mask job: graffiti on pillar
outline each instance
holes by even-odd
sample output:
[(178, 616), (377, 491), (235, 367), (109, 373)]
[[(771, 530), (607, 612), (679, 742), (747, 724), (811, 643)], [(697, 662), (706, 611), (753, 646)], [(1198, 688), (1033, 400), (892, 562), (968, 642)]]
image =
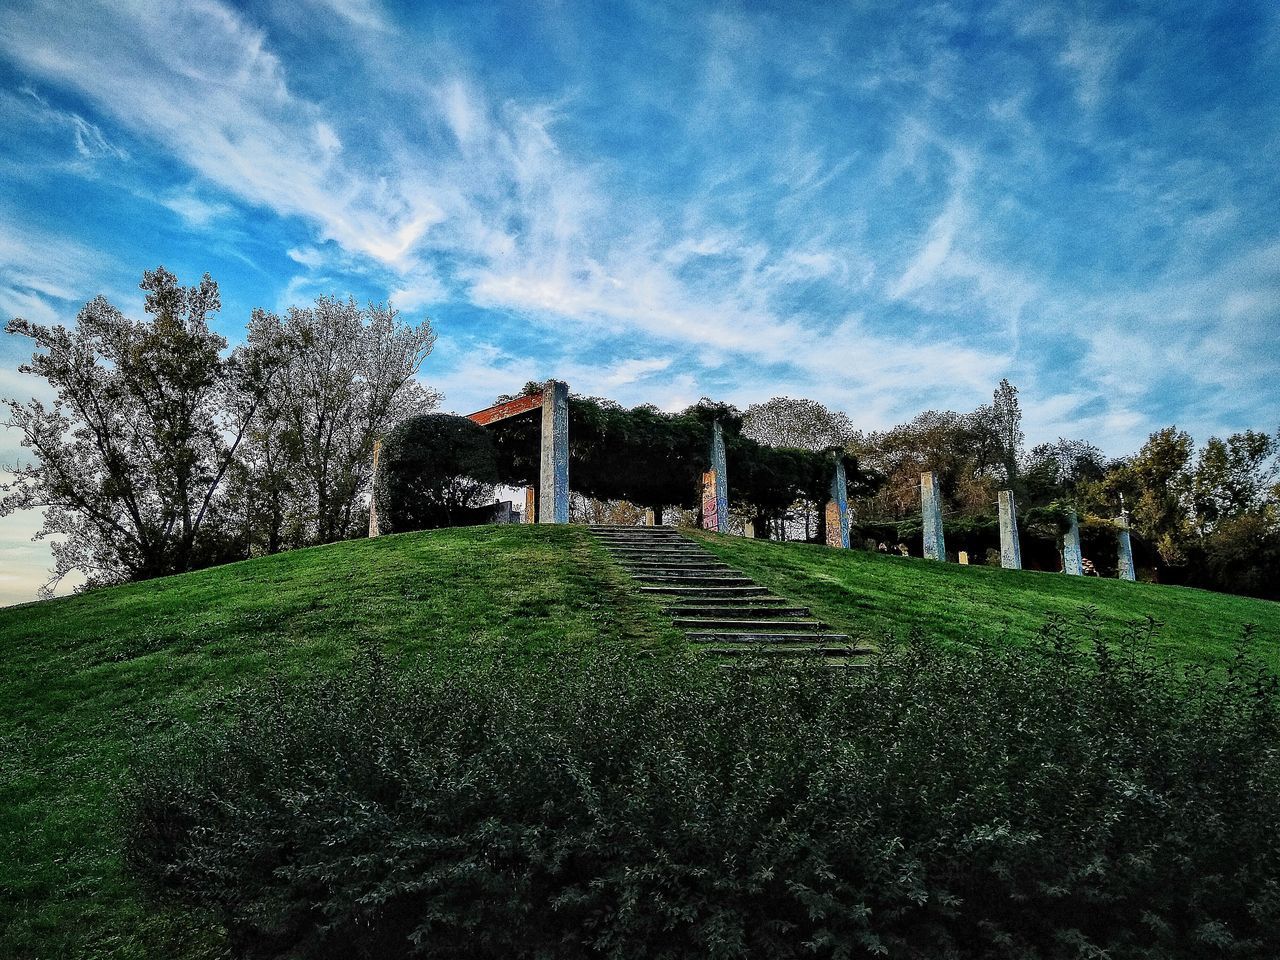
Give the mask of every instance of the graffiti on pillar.
[(717, 488), (717, 475), (715, 470), (709, 470), (704, 473), (702, 477), (703, 494), (702, 499), (702, 525), (704, 529), (715, 531), (720, 530), (719, 523)]
[(847, 545), (845, 541), (845, 535), (842, 528), (842, 519), (839, 505), (835, 500), (831, 500), (826, 503), (825, 516), (826, 546), (836, 548), (841, 548)]
[(825, 513), (826, 525), (826, 539), (827, 545), (835, 548), (848, 549), (850, 545), (850, 517), (847, 496), (847, 475), (842, 459), (837, 459), (830, 488), (831, 498), (827, 505)]

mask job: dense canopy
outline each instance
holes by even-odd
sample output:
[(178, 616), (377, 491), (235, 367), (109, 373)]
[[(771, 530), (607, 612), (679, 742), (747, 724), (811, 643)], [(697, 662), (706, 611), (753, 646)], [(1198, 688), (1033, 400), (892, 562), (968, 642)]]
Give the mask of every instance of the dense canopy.
[[(850, 489), (855, 495), (875, 485), (876, 477), (859, 469), (855, 458), (837, 446), (820, 451), (767, 446), (742, 435), (743, 416), (735, 407), (705, 399), (681, 412), (669, 415), (649, 405), (627, 409), (607, 399), (570, 397), (570, 484), (575, 491), (599, 500), (625, 500), (657, 509), (669, 505), (694, 508), (699, 500), (701, 474), (709, 468), (713, 423), (719, 422), (724, 433), (731, 503), (758, 516), (769, 516), (802, 499), (821, 503), (828, 499), (837, 456), (843, 458)], [(537, 417), (518, 417), (493, 425), (500, 479), (514, 485), (538, 483), (540, 423)], [(525, 386), (526, 393), (542, 388), (533, 382)]]

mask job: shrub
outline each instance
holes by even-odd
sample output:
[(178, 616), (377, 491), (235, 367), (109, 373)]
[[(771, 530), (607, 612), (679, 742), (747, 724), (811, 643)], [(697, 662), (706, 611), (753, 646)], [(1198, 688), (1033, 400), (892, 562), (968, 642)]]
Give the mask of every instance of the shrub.
[(983, 646), (964, 653), (917, 640), (888, 651), (866, 670), (757, 668), (717, 672), (682, 659), (476, 657), (399, 669), (368, 651), (344, 675), (252, 690), (217, 705), (166, 752), (139, 761), (128, 799), (127, 862), (156, 892), (217, 912), (237, 953), (249, 957), (936, 957), (1078, 958), (1270, 957), (1280, 939), (1280, 774), (1276, 680), (1240, 656), (1226, 674), (1180, 673), (1142, 653), (1142, 629), (1107, 644), (1093, 625), (1052, 622), (1034, 647)]
[(472, 508), (491, 501), (498, 476), (496, 453), (493, 440), (485, 429), (467, 418), (445, 414), (429, 414), (410, 418), (399, 424), (384, 440), (375, 489), (381, 526), (385, 532), (402, 532), (455, 525)]

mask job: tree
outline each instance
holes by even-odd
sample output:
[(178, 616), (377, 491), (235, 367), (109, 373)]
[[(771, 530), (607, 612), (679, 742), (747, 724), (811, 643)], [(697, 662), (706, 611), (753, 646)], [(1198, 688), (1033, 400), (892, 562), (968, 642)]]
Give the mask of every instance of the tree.
[(291, 308), (284, 319), (262, 311), (255, 312), (250, 328), (250, 340), (281, 335), (300, 344), (269, 397), (261, 430), (253, 434), (245, 454), (246, 476), (266, 530), (266, 549), (273, 551), (286, 544), (282, 532), (291, 524), (303, 542), (331, 542), (356, 534), (362, 497), (369, 484), (374, 440), (408, 417), (427, 413), (439, 403), (439, 394), (414, 380), (437, 339), (428, 319), (414, 326), (403, 322), (391, 306), (374, 303), (363, 309), (353, 301), (321, 296), (310, 309)]
[(1022, 415), (1018, 401), (1018, 391), (1007, 378), (1001, 380), (993, 395), (992, 405), (980, 407), (974, 414), (975, 426), (986, 429), (974, 431), (988, 435), (994, 440), (995, 456), (1004, 472), (1003, 482), (1009, 487), (1016, 486), (1019, 476), (1019, 463), (1022, 458), (1025, 436), (1021, 428)]
[(1078, 500), (1083, 487), (1088, 483), (1099, 481), (1107, 474), (1106, 462), (1101, 450), (1087, 441), (1059, 438), (1056, 442), (1037, 444), (1028, 454), (1022, 474), (1022, 481), (1026, 496), (1027, 505), (1043, 505), (1056, 500)]
[(775, 397), (764, 403), (750, 405), (743, 416), (742, 434), (760, 443), (776, 447), (788, 447), (819, 451), (832, 447), (843, 447), (855, 433), (852, 423), (845, 413), (832, 411), (816, 401), (786, 397)]
[(445, 414), (432, 414), (408, 418), (384, 438), (376, 491), (379, 515), (388, 532), (401, 532), (454, 525), (462, 511), (490, 502), (499, 476), (494, 440), (485, 428), (464, 417)]
[(190, 569), (201, 552), (217, 496), (234, 458), (266, 395), (290, 353), (278, 337), (265, 337), (223, 356), (227, 341), (209, 329), (208, 318), (221, 308), (217, 284), (206, 274), (197, 287), (182, 287), (173, 274), (160, 267), (143, 275), (147, 321), (131, 321), (100, 295), (78, 313), (75, 328), (47, 327), (18, 318), (7, 324), (6, 331), (31, 338), (39, 351), (19, 371), (45, 378), (58, 395), (51, 408), (38, 401), (7, 400), (7, 426), (19, 430), (35, 460), (11, 467), (15, 479), (0, 486), (0, 517), (22, 509), (44, 508), (44, 523), (38, 537), (60, 537), (52, 543), (54, 566), (46, 594), (73, 570), (84, 572), (87, 586), (148, 578)]
[(1206, 533), (1221, 521), (1262, 511), (1268, 502), (1275, 503), (1278, 495), (1276, 480), (1280, 473), (1280, 439), (1261, 432), (1249, 430), (1229, 436), (1225, 441), (1215, 437), (1210, 438), (1200, 452), (1190, 482), (1193, 509), (1201, 533)]
[(1114, 467), (1102, 482), (1102, 487), (1118, 497), (1122, 493), (1130, 508), (1134, 530), (1153, 546), (1164, 563), (1175, 567), (1185, 563), (1192, 532), (1190, 521), (1191, 465), (1194, 447), (1191, 435), (1172, 426), (1152, 434), (1137, 454)]

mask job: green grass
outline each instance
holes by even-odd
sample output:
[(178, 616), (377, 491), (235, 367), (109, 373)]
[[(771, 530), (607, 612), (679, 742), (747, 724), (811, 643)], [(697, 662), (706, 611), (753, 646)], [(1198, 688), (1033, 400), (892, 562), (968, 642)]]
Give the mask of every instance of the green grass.
[(0, 610), (0, 957), (191, 957), (216, 955), (217, 938), (191, 919), (148, 909), (121, 871), (114, 801), (130, 756), (160, 739), (156, 716), (192, 716), (197, 703), (268, 674), (324, 669), (347, 661), (362, 640), (375, 638), (399, 654), (458, 645), (569, 651), (586, 642), (640, 648), (680, 642), (680, 637), (582, 529), (541, 527), (482, 527), (389, 537), (316, 548), (45, 603)]
[[(197, 704), (274, 672), (288, 676), (344, 664), (363, 640), (378, 639), (393, 653), (472, 647), (572, 653), (586, 643), (638, 650), (680, 643), (680, 638), (583, 528), (480, 527), (382, 538), (317, 548), (0, 612), (0, 957), (201, 957), (221, 955), (216, 931), (190, 918), (150, 908), (121, 871), (114, 801), (130, 757), (162, 741), (166, 717), (193, 717)], [(702, 541), (739, 569), (849, 632), (874, 639), (916, 627), (958, 643), (979, 635), (1020, 641), (1037, 630), (1050, 612), (1074, 613), (1093, 605), (1104, 622), (1118, 624), (1150, 616), (1167, 623), (1159, 641), (1180, 657), (1210, 662), (1224, 657), (1245, 622), (1257, 623), (1275, 665), (1280, 605), (1191, 590), (942, 564), (815, 547), (701, 535)]]
[(1258, 651), (1274, 669), (1280, 667), (1280, 604), (1193, 589), (1028, 571), (1010, 571), (984, 566), (969, 566), (804, 544), (787, 544), (699, 533), (694, 536), (727, 562), (786, 598), (809, 606), (818, 617), (858, 637), (877, 640), (891, 634), (902, 639), (915, 626), (934, 638), (961, 643), (980, 638), (1020, 642), (1032, 636), (1055, 613), (1075, 617), (1092, 607), (1101, 625), (1113, 638), (1129, 623), (1151, 617), (1163, 624), (1155, 641), (1161, 650), (1182, 661), (1209, 663), (1227, 660), (1246, 623), (1257, 625)]

